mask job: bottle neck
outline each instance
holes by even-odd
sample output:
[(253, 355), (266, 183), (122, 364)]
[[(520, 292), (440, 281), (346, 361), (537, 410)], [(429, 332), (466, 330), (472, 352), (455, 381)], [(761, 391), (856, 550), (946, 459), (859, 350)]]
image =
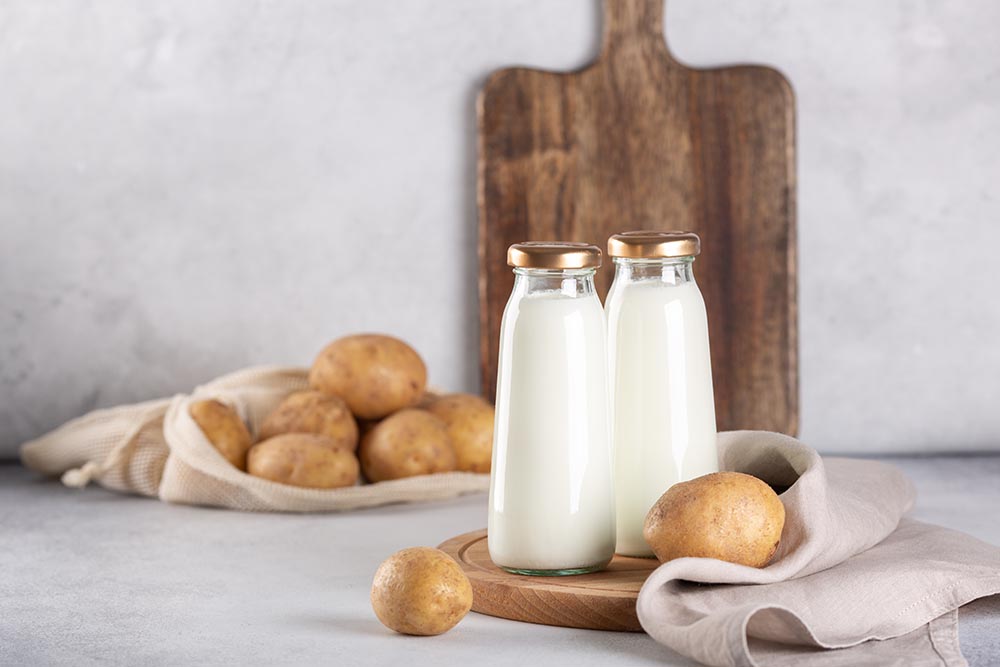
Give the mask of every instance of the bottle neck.
[(514, 268), (515, 278), (513, 295), (521, 297), (542, 295), (559, 296), (569, 298), (578, 298), (596, 295), (594, 283), (595, 269), (577, 269), (569, 270)]
[(615, 269), (615, 281), (660, 283), (668, 285), (681, 285), (695, 282), (693, 271), (694, 256), (656, 259), (646, 259), (614, 258)]

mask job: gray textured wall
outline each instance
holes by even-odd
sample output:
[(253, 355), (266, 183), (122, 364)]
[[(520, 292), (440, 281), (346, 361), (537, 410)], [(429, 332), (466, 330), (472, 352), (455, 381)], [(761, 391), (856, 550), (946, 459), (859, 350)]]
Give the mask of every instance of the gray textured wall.
[[(513, 63), (567, 70), (588, 62), (597, 47), (598, 3), (587, 0), (214, 1), (0, 0), (0, 453), (13, 454), (17, 443), (92, 408), (169, 394), (231, 369), (254, 363), (307, 363), (326, 339), (357, 330), (388, 330), (413, 342), (427, 358), (435, 385), (458, 389), (476, 387), (475, 247), (473, 98), (488, 71)], [(669, 40), (678, 57), (701, 67), (746, 60), (773, 64), (789, 74), (798, 94), (803, 437), (829, 452), (1000, 448), (1000, 307), (995, 257), (1000, 241), (1000, 39), (1000, 2), (875, 2), (671, 0), (667, 12)]]

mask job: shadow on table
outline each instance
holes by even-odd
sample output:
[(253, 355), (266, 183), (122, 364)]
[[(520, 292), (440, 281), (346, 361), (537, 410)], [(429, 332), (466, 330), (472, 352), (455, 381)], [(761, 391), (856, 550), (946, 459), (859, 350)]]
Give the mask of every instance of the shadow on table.
[(1000, 595), (994, 595), (975, 600), (961, 607), (959, 613), (960, 622), (976, 617), (989, 617), (993, 619), (1000, 619)]

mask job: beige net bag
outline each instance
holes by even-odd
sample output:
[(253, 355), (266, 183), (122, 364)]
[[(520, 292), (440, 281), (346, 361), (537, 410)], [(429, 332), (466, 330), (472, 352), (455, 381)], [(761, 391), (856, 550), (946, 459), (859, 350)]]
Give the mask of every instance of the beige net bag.
[(214, 506), (249, 511), (314, 512), (346, 510), (392, 503), (436, 500), (489, 489), (489, 475), (457, 472), (421, 476), (331, 490), (309, 489), (276, 483), (246, 474), (229, 464), (214, 448), (191, 417), (187, 407), (194, 401), (213, 397), (235, 408), (255, 434), (263, 420), (289, 393), (307, 388), (307, 370), (299, 368), (255, 367), (227, 375), (194, 390), (193, 394), (92, 412), (22, 446), (21, 459), (27, 467), (46, 475), (61, 475), (65, 485), (79, 488), (93, 481), (109, 489), (159, 498), (167, 502)]

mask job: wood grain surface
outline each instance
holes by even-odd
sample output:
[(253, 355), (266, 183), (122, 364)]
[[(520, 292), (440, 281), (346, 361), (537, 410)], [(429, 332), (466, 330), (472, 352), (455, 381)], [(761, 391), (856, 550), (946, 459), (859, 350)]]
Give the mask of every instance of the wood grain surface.
[(438, 547), (454, 558), (469, 577), (473, 590), (473, 610), (480, 613), (515, 620), (556, 626), (619, 631), (641, 631), (635, 608), (639, 590), (647, 577), (658, 565), (657, 560), (616, 556), (606, 570), (593, 574), (559, 577), (538, 577), (509, 574), (495, 566), (489, 556), (485, 529), (458, 536), (447, 541)]
[[(503, 69), (491, 74), (478, 99), (479, 152), (478, 179), (482, 382), (484, 396), (494, 397), (501, 316), (514, 281), (504, 258), (508, 245), (526, 240), (586, 241), (604, 248), (611, 233), (639, 229), (692, 230), (702, 236), (703, 250), (694, 267), (708, 310), (719, 430), (747, 428), (796, 433), (798, 425), (794, 130), (794, 101), (791, 86), (780, 73), (764, 66), (737, 66), (703, 70), (686, 67), (672, 57), (663, 38), (663, 0), (605, 0), (603, 45), (597, 61), (577, 73), (556, 73), (524, 68)], [(596, 281), (603, 297), (614, 271), (607, 260)]]

